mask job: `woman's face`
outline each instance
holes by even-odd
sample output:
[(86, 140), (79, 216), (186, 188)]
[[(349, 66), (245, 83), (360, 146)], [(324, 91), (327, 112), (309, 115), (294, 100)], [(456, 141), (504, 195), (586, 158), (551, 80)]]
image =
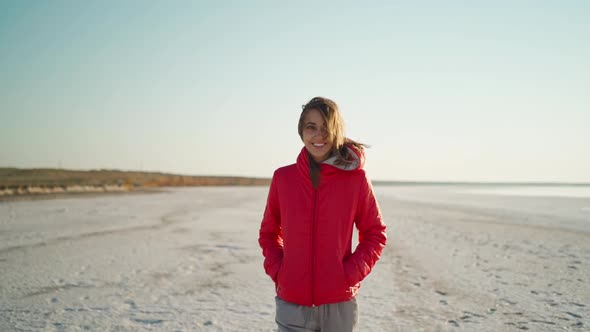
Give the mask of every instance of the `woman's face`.
[(303, 142), (307, 150), (316, 162), (321, 162), (328, 158), (332, 150), (333, 144), (329, 142), (325, 123), (320, 111), (316, 109), (309, 109), (304, 116), (304, 121), (302, 134), (303, 138)]

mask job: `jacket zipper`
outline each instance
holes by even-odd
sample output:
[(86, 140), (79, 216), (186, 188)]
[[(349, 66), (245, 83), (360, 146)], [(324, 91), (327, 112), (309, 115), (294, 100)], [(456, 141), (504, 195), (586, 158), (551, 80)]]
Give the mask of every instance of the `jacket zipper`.
[(312, 249), (311, 256), (312, 254), (311, 265), (311, 297), (312, 307), (315, 307), (314, 295), (315, 275), (315, 257), (316, 257), (315, 253), (316, 231), (317, 215), (316, 211), (317, 207), (317, 203), (318, 189), (314, 188), (313, 212), (312, 221)]

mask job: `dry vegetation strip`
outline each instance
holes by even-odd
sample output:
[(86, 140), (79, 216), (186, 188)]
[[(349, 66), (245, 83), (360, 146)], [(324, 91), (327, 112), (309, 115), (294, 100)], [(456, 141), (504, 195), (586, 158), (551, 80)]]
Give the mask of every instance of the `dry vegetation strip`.
[(129, 191), (135, 188), (180, 186), (245, 186), (268, 185), (271, 180), (262, 178), (208, 176), (191, 176), (160, 173), (111, 170), (97, 170), (85, 171), (54, 169), (34, 169), (0, 168), (0, 191), (6, 195), (11, 194), (38, 194), (55, 192), (90, 191), (94, 188), (101, 189), (96, 191)]

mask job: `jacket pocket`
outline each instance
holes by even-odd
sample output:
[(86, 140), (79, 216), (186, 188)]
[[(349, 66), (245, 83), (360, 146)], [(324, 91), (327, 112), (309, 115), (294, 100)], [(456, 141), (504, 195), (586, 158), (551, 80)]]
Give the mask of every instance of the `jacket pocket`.
[(283, 258), (279, 259), (270, 264), (266, 272), (272, 280), (276, 283), (277, 281), (279, 270), (281, 269)]
[(346, 260), (342, 262), (341, 267), (342, 275), (345, 283), (347, 287), (352, 287), (353, 285), (352, 286), (349, 280), (351, 280), (350, 279), (346, 271), (345, 264), (346, 264)]
[(355, 268), (353, 264), (350, 260), (346, 259), (347, 260), (344, 260), (342, 265), (343, 271), (344, 276), (348, 287), (355, 287), (359, 281), (355, 280), (355, 274), (354, 276)]
[(281, 282), (281, 277), (284, 264), (283, 263), (284, 258), (278, 263), (279, 265), (275, 278), (275, 288), (277, 293), (278, 293), (281, 287), (280, 287), (282, 283)]

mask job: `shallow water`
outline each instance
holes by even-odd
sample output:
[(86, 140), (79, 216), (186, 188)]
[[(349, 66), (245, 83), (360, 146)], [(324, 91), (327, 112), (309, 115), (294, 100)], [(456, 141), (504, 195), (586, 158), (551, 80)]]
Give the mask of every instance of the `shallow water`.
[(590, 232), (590, 187), (546, 186), (485, 186), (445, 185), (443, 186), (380, 186), (375, 189), (377, 194), (384, 198), (412, 202), (423, 202), (434, 205), (438, 204), (447, 207), (461, 208), (484, 214), (493, 214), (499, 217), (503, 215), (502, 222), (565, 229), (586, 232)]

